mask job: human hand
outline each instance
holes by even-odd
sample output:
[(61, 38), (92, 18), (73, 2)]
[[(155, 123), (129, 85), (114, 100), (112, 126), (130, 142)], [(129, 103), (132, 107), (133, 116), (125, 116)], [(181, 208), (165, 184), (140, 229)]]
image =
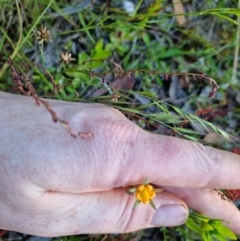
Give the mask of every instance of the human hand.
[[(83, 233), (111, 233), (130, 232), (135, 230), (157, 226), (173, 226), (182, 224), (186, 221), (189, 207), (210, 217), (217, 218), (230, 222), (231, 228), (235, 233), (240, 233), (240, 215), (238, 209), (230, 202), (222, 200), (214, 189), (236, 189), (240, 187), (240, 156), (181, 139), (171, 137), (152, 134), (142, 130), (116, 110), (103, 105), (95, 104), (71, 103), (53, 100), (47, 100), (51, 107), (61, 119), (67, 121), (70, 127), (78, 132), (92, 132), (94, 136), (85, 139), (71, 137), (61, 125), (52, 121), (50, 115), (42, 105), (35, 106), (34, 101), (29, 97), (8, 94), (0, 92), (0, 107), (1, 111), (0, 122), (1, 135), (0, 142), (0, 160), (1, 164), (0, 175), (0, 228), (31, 234), (43, 236), (58, 236)], [(146, 177), (156, 186), (162, 187), (165, 191), (158, 193), (154, 201), (157, 211), (149, 205), (140, 204), (136, 209), (132, 210), (136, 198), (125, 193), (123, 186), (141, 184)]]

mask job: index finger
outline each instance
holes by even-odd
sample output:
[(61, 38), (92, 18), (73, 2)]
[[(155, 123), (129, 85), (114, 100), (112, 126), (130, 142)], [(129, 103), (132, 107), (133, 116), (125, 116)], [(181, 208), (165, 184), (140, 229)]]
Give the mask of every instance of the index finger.
[(136, 175), (136, 180), (141, 175), (149, 177), (150, 182), (162, 185), (180, 187), (196, 187), (194, 188), (204, 187), (224, 189), (235, 189), (240, 188), (240, 156), (229, 152), (213, 148), (194, 142), (167, 136), (162, 136), (145, 132), (134, 142), (134, 147), (129, 158), (128, 165), (128, 170), (138, 170), (139, 175)]

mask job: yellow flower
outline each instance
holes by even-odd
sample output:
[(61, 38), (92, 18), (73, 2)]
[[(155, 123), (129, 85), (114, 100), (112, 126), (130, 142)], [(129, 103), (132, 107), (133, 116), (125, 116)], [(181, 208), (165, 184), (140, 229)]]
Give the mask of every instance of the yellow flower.
[(149, 204), (152, 199), (156, 196), (156, 192), (154, 190), (153, 186), (152, 186), (148, 184), (144, 184), (146, 185), (141, 185), (137, 187), (135, 194), (136, 198), (139, 202), (141, 202), (145, 204)]
[(155, 204), (154, 203), (152, 199), (155, 197), (157, 192), (160, 192), (164, 190), (159, 188), (154, 188), (152, 185), (148, 184), (148, 178), (146, 178), (143, 184), (140, 185), (128, 186), (126, 190), (126, 193), (130, 195), (135, 195), (136, 199), (133, 209), (135, 209), (141, 202), (145, 204), (149, 204), (156, 210)]

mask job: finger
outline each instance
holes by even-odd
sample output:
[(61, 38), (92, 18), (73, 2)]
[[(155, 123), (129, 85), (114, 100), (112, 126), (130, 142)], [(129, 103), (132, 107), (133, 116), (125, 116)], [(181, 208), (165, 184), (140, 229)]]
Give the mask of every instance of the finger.
[[(33, 235), (46, 236), (58, 236), (71, 235), (83, 233), (115, 233), (130, 232), (145, 228), (160, 226), (175, 226), (183, 224), (186, 220), (188, 216), (188, 212), (186, 204), (174, 195), (164, 192), (158, 194), (154, 200), (157, 212), (149, 205), (140, 203), (133, 211), (135, 198), (125, 193), (125, 189), (121, 188), (105, 192), (81, 194), (66, 194), (62, 193), (46, 192), (40, 195), (38, 199), (31, 200), (23, 205), (21, 210), (16, 211), (14, 208), (14, 203), (3, 211), (2, 216), (5, 220), (5, 229), (19, 231)], [(10, 215), (13, 211), (15, 215)], [(24, 220), (24, 222), (19, 222), (19, 220)]]
[[(2, 126), (5, 131), (6, 141), (14, 139), (15, 143), (19, 143), (18, 148), (13, 148), (13, 143), (2, 143), (1, 147), (3, 155), (3, 165), (12, 165), (14, 176), (14, 180), (21, 181), (23, 176), (29, 177), (30, 181), (36, 185), (48, 190), (66, 192), (88, 192), (112, 189), (117, 187), (140, 183), (147, 177), (156, 184), (161, 185), (184, 187), (203, 187), (235, 189), (240, 187), (240, 181), (238, 177), (240, 172), (240, 156), (227, 152), (203, 146), (197, 143), (170, 137), (151, 134), (141, 130), (115, 110), (102, 105), (72, 104), (66, 102), (48, 101), (59, 117), (67, 121), (73, 130), (86, 132), (93, 131), (94, 137), (88, 139), (72, 138), (61, 125), (52, 122), (46, 109), (42, 106), (36, 107), (30, 98), (24, 98), (24, 103), (21, 107), (17, 117), (9, 119), (9, 125), (16, 127), (7, 129)], [(12, 102), (3, 113), (15, 113), (23, 99), (18, 103)], [(16, 169), (16, 161), (21, 163), (22, 170)], [(25, 130), (16, 136), (16, 129)], [(64, 176), (64, 184), (62, 180)]]
[(128, 172), (124, 175), (129, 177), (133, 180), (137, 182), (147, 176), (148, 176), (151, 182), (161, 185), (181, 187), (206, 187), (224, 189), (236, 189), (240, 187), (240, 178), (238, 178), (240, 173), (240, 156), (229, 152), (216, 149), (202, 145), (198, 143), (176, 138), (152, 134), (144, 132), (134, 141), (134, 147), (132, 150), (127, 163), (127, 167), (121, 167)]
[(223, 224), (231, 228), (236, 234), (240, 234), (240, 213), (236, 206), (231, 202), (227, 200), (222, 199), (219, 194), (216, 190), (208, 189), (202, 188), (204, 189), (195, 189), (175, 188), (165, 187), (170, 192), (172, 192), (186, 202), (190, 208), (209, 217), (224, 220)]
[[(236, 178), (240, 175), (240, 156), (232, 153), (204, 146), (198, 143), (176, 138), (151, 134), (141, 130), (126, 119), (116, 122), (114, 117), (114, 123), (111, 128), (103, 126), (104, 124), (94, 127), (95, 123), (88, 123), (88, 130), (94, 130), (94, 138), (85, 140), (80, 139), (74, 140), (67, 136), (64, 141), (66, 148), (62, 150), (68, 158), (63, 159), (60, 164), (55, 162), (58, 154), (51, 160), (48, 160), (50, 169), (54, 168), (56, 170), (55, 175), (59, 177), (54, 180), (61, 180), (61, 175), (66, 177), (64, 184), (43, 182), (43, 180), (39, 180), (39, 184), (47, 183), (46, 189), (65, 192), (90, 192), (104, 190), (108, 190), (117, 187), (142, 183), (147, 176), (149, 181), (158, 185), (182, 187), (205, 187), (223, 189), (238, 189), (240, 186), (240, 178)], [(110, 118), (107, 123), (111, 124), (112, 120)], [(65, 167), (59, 171), (60, 165)], [(101, 124), (101, 119), (97, 124)], [(114, 112), (109, 115), (113, 116)]]
[[(76, 150), (69, 149), (68, 151), (76, 153), (74, 163), (76, 167), (79, 166), (79, 173), (78, 178), (75, 183), (69, 186), (78, 188), (77, 192), (84, 191), (93, 191), (106, 190), (117, 187), (141, 183), (147, 176), (151, 182), (160, 185), (182, 187), (205, 187), (223, 189), (236, 189), (240, 187), (240, 179), (234, 177), (238, 177), (240, 172), (240, 156), (232, 153), (204, 146), (198, 143), (176, 138), (152, 134), (142, 130), (112, 109), (103, 106), (95, 108), (92, 105), (87, 111), (90, 117), (94, 111), (94, 121), (88, 118), (80, 124), (89, 130), (93, 130), (95, 136), (91, 139), (86, 140), (78, 139), (72, 145)], [(84, 118), (75, 118), (75, 123), (79, 123)], [(72, 140), (66, 138), (71, 144)], [(101, 110), (101, 115), (96, 114)], [(72, 164), (67, 168), (72, 168)], [(71, 176), (70, 183), (73, 180)]]

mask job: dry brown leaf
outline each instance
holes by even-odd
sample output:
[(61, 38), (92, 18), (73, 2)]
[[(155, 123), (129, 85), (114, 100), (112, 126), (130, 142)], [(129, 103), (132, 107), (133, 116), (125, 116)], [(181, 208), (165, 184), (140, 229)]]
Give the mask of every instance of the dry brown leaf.
[(224, 137), (221, 135), (217, 133), (213, 132), (210, 133), (209, 133), (204, 137), (204, 141), (207, 143), (213, 144), (220, 143), (224, 140)]
[[(134, 74), (129, 74), (131, 75), (125, 75), (121, 78), (118, 78), (111, 83), (115, 89), (121, 90), (125, 90), (127, 91), (132, 89), (134, 85), (135, 81)], [(96, 89), (96, 91), (92, 91), (94, 92), (87, 96), (93, 98), (101, 96), (109, 92), (108, 91), (106, 88), (102, 88), (100, 89)]]
[[(176, 14), (183, 14), (185, 13), (183, 5), (181, 1), (177, 0), (172, 0), (173, 4), (174, 12)], [(176, 18), (177, 21), (180, 26), (185, 26), (187, 21), (186, 22), (186, 17), (183, 15), (177, 15)]]

